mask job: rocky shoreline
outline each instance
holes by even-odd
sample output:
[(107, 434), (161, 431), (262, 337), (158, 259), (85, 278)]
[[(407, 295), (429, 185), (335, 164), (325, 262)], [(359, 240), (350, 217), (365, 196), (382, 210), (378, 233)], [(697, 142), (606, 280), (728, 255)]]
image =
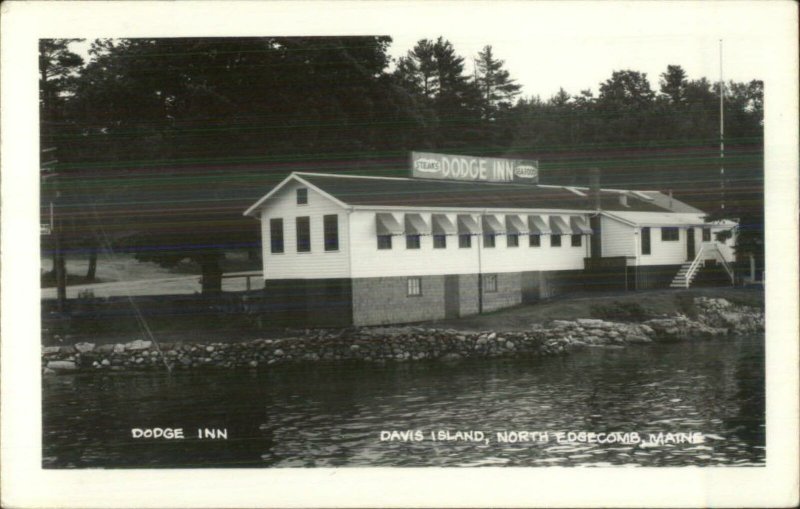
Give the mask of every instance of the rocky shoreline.
[(351, 361), (374, 362), (425, 360), (453, 361), (466, 358), (489, 358), (558, 355), (582, 348), (621, 348), (627, 345), (669, 341), (699, 340), (759, 332), (764, 330), (764, 315), (761, 309), (735, 305), (725, 299), (698, 297), (694, 299), (695, 316), (680, 315), (659, 317), (640, 322), (614, 322), (598, 319), (556, 320), (546, 324), (533, 324), (528, 330), (509, 332), (473, 332), (417, 326), (375, 327), (334, 330), (306, 330), (282, 339), (263, 339), (234, 343), (157, 343), (139, 339), (126, 343), (97, 345), (81, 342), (71, 346), (42, 347), (42, 366), (45, 374), (85, 372), (164, 370), (178, 371), (204, 369), (266, 369), (279, 364), (328, 361)]

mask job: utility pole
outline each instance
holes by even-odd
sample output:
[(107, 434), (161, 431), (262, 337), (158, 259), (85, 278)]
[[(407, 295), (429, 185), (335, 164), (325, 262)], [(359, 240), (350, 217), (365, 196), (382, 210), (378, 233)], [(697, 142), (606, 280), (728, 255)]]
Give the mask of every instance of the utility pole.
[(719, 41), (720, 79), (719, 91), (720, 93), (720, 125), (719, 129), (720, 135), (720, 209), (724, 211), (725, 207), (726, 192), (725, 185), (724, 152), (724, 91), (723, 68), (723, 42), (721, 38)]
[(55, 211), (60, 192), (57, 179), (58, 174), (54, 172), (52, 166), (58, 162), (55, 157), (56, 147), (49, 147), (41, 150), (40, 175), (42, 183), (50, 181), (49, 192), (50, 196), (49, 207), (49, 226), (42, 225), (42, 234), (52, 236), (53, 258), (53, 266), (56, 280), (58, 311), (63, 313), (66, 309), (66, 283), (67, 275), (62, 243), (62, 233), (59, 219)]

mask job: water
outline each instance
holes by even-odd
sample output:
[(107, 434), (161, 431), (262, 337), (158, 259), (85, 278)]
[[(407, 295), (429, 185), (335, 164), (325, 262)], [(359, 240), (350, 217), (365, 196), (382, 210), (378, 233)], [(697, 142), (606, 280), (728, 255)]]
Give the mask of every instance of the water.
[[(528, 360), (475, 360), (450, 364), (435, 362), (376, 365), (350, 364), (317, 364), (305, 367), (284, 367), (261, 373), (87, 374), (44, 377), (43, 386), (43, 464), (44, 468), (220, 467), (459, 466), (606, 466), (764, 465), (765, 458), (764, 375), (763, 336), (730, 340), (587, 350), (563, 357)], [(556, 440), (555, 432), (636, 432), (647, 442), (650, 433), (703, 433), (703, 443), (665, 443), (649, 447), (633, 443), (604, 444)], [(186, 439), (132, 439), (131, 428), (182, 428)], [(496, 436), (500, 431), (547, 431), (548, 442), (500, 443)], [(432, 441), (430, 432), (455, 433), (459, 431), (484, 432), (484, 441)], [(381, 432), (420, 430), (422, 441), (381, 441)], [(228, 439), (197, 438), (197, 427), (224, 431)]]

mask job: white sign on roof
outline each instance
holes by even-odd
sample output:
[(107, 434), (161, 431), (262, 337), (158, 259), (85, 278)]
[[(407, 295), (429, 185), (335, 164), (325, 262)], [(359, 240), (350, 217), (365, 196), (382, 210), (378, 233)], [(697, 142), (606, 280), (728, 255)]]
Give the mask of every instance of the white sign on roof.
[(419, 152), (411, 152), (411, 166), (412, 176), (416, 178), (465, 181), (488, 182), (508, 182), (532, 184), (538, 183), (539, 172), (538, 161), (532, 160), (509, 159)]

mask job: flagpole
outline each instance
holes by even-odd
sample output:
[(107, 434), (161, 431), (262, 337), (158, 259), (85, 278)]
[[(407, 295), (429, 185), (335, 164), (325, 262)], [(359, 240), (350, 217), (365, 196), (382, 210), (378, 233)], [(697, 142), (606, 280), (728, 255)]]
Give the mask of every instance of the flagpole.
[(723, 42), (720, 38), (719, 43), (720, 80), (719, 90), (720, 92), (720, 161), (720, 184), (721, 198), (720, 207), (723, 211), (725, 208), (725, 180), (724, 157), (724, 91), (723, 68)]

